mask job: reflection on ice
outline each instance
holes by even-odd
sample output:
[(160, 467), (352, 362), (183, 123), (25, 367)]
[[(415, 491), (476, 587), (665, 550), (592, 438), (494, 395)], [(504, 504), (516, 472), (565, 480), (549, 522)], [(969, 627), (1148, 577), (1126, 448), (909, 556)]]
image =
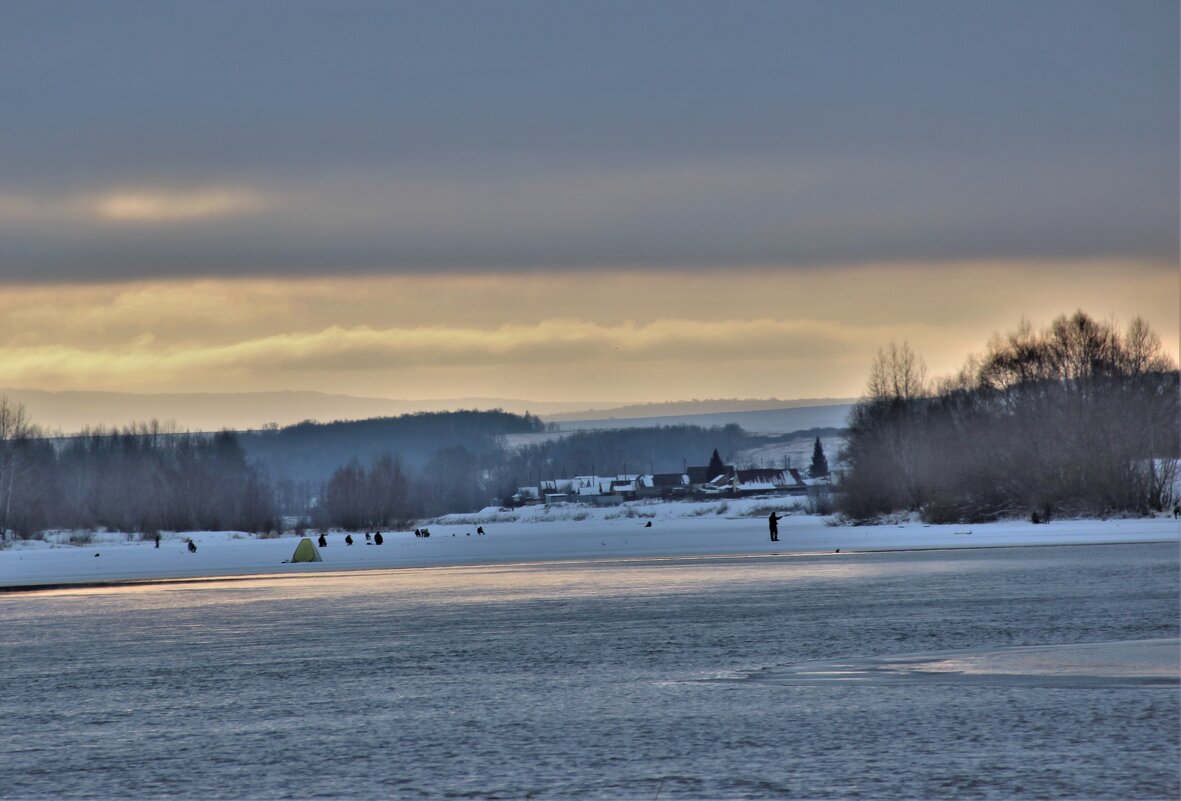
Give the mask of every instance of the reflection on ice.
[(841, 682), (876, 684), (957, 683), (972, 684), (1013, 684), (1072, 687), (1149, 686), (1176, 686), (1181, 683), (1181, 639), (1161, 639), (1074, 644), (988, 648), (932, 653), (897, 655), (828, 662), (810, 662), (747, 674), (744, 679), (763, 683), (796, 685)]

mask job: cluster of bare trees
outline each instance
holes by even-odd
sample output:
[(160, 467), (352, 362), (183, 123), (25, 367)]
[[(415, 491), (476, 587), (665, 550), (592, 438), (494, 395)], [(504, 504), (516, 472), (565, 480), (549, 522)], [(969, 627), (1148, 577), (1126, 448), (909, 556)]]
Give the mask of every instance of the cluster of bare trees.
[(349, 529), (385, 528), (411, 520), (417, 513), (415, 500), (412, 494), (411, 479), (403, 470), (400, 460), (387, 454), (374, 460), (368, 470), (355, 459), (337, 470), (323, 488), (322, 499), (313, 509), (314, 523), (321, 528), (339, 527)]
[(848, 468), (843, 484), (842, 512), (859, 519), (897, 510), (919, 510), (927, 521), (966, 521), (1020, 515), (1043, 519), (1056, 514), (1146, 513), (1171, 503), (1181, 441), (1177, 365), (1164, 353), (1159, 339), (1143, 321), (1136, 320), (1124, 331), (1079, 312), (1036, 332), (1028, 323), (1006, 336), (995, 338), (983, 355), (971, 358), (957, 376), (932, 384), (921, 361), (907, 345), (882, 349), (872, 369), (866, 398), (853, 408), (844, 459)]
[(411, 470), (404, 467), (399, 457), (388, 453), (374, 458), (368, 468), (356, 459), (337, 469), (323, 486), (316, 502), (308, 507), (306, 516), (315, 527), (323, 529), (335, 527), (355, 530), (403, 526), (416, 519), (452, 512), (474, 511), (487, 505), (505, 483), (502, 451), (493, 456), (479, 455), (461, 446), (448, 446), (439, 449), (419, 470)]
[(17, 420), (0, 444), (0, 484), (4, 489), (4, 504), (0, 508), (0, 530), (25, 535), (53, 528), (92, 529), (101, 527), (130, 532), (153, 532), (163, 530), (240, 530), (262, 532), (278, 527), (274, 493), (268, 481), (249, 464), (232, 431), (211, 435), (178, 433), (153, 422), (113, 430), (95, 429), (78, 436), (56, 441), (37, 437), (38, 431), (25, 420), (23, 409), (0, 398), (0, 420)]

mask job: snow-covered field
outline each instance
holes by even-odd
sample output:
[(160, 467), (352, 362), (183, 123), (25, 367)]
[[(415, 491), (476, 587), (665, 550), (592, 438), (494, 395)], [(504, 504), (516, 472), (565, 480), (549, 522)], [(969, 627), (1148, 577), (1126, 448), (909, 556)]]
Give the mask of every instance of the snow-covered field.
[[(753, 499), (710, 502), (634, 503), (608, 509), (559, 504), (502, 512), (492, 507), (474, 515), (451, 515), (428, 524), (430, 538), (415, 537), (412, 531), (383, 531), (383, 545), (367, 544), (364, 534), (353, 534), (355, 545), (346, 546), (344, 532), (330, 532), (319, 563), (287, 563), (300, 539), (293, 536), (265, 539), (237, 532), (164, 533), (158, 550), (152, 541), (121, 533), (54, 532), (42, 540), (18, 541), (0, 550), (0, 587), (9, 587), (230, 576), (579, 560), (716, 555), (846, 553), (861, 551), (1180, 541), (1181, 525), (1171, 517), (1100, 520), (1064, 520), (1042, 525), (1013, 521), (978, 525), (927, 525), (911, 520), (892, 525), (853, 527), (831, 525), (831, 519), (801, 513), (793, 499)], [(769, 542), (766, 517), (773, 508), (789, 514), (780, 524), (780, 542)], [(189, 538), (198, 546), (194, 554), (186, 548)]]

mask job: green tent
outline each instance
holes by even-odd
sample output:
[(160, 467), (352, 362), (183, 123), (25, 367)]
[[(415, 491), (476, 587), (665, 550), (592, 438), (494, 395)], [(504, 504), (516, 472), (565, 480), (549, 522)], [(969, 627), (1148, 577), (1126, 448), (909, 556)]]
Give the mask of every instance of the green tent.
[(297, 546), (290, 560), (292, 562), (318, 562), (322, 560), (318, 550), (314, 543), (308, 538), (304, 537)]

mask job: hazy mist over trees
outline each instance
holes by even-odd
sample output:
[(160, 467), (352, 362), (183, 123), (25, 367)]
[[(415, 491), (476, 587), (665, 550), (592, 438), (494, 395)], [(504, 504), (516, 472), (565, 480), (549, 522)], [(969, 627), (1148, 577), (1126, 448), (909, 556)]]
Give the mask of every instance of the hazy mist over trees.
[(714, 447), (730, 455), (758, 439), (734, 425), (724, 427), (672, 426), (579, 432), (516, 448), (506, 447), (507, 435), (546, 433), (538, 417), (495, 411), (438, 412), (325, 424), (310, 422), (256, 432), (187, 433), (154, 422), (115, 429), (93, 429), (71, 437), (42, 438), (21, 407), (0, 399), (0, 528), (24, 535), (51, 528), (103, 528), (128, 531), (227, 529), (262, 532), (279, 530), (283, 516), (317, 527), (368, 528), (397, 527), (422, 517), (475, 510), (504, 500), (524, 484), (575, 475), (681, 471), (684, 466), (700, 463)]
[(971, 357), (957, 376), (931, 384), (922, 361), (906, 344), (881, 350), (870, 372), (867, 397), (852, 410), (844, 459), (848, 469), (841, 486), (840, 507), (849, 516), (862, 519), (897, 510), (914, 510), (931, 522), (971, 521), (1023, 515), (1139, 513), (1158, 510), (1169, 501), (1181, 444), (1178, 371), (1154, 333), (1138, 319), (1124, 331), (1080, 313), (1060, 317), (1041, 332), (1024, 323), (1009, 335), (996, 337), (983, 355)]
[(397, 454), (404, 467), (417, 471), (427, 465), (442, 448), (463, 447), (478, 459), (499, 455), (503, 435), (537, 433), (544, 430), (544, 424), (535, 415), (519, 415), (499, 410), (485, 411), (461, 410), (447, 412), (423, 412), (398, 416), (326, 423), (307, 421), (295, 425), (239, 434), (241, 443), (249, 458), (264, 468), (274, 479), (318, 483), (328, 479), (337, 468), (357, 459), (363, 464), (387, 454)]

